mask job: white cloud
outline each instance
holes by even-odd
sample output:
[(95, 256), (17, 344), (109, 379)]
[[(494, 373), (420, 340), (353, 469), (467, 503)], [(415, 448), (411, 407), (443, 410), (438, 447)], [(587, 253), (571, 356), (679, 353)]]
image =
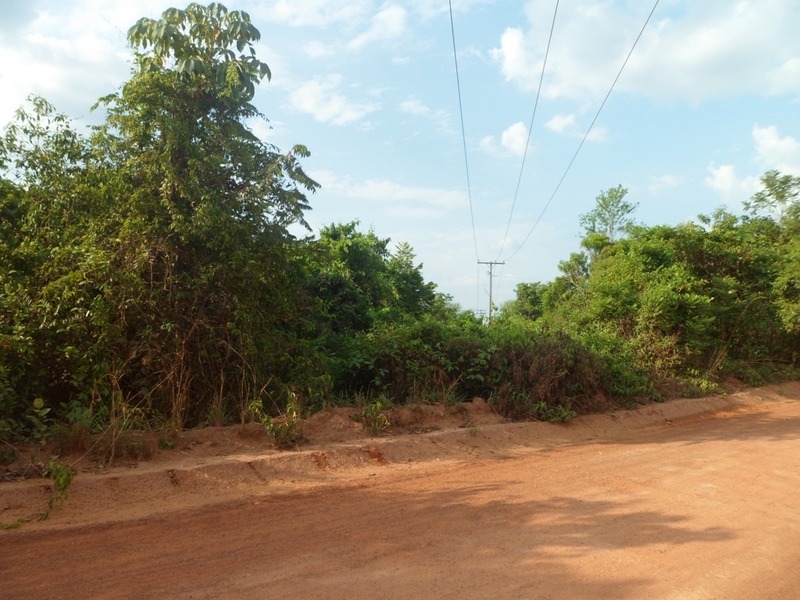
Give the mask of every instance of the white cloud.
[(343, 76), (334, 74), (321, 79), (317, 79), (305, 82), (296, 87), (290, 94), (290, 98), (293, 108), (312, 115), (317, 121), (339, 125), (349, 124), (360, 120), (368, 114), (377, 110), (380, 106), (374, 102), (354, 102), (347, 98), (341, 91)]
[(768, 91), (775, 95), (781, 95), (785, 94), (797, 96), (800, 96), (800, 56), (793, 56), (787, 60), (780, 66), (774, 69), (767, 74), (768, 84)]
[(343, 23), (347, 24), (363, 20), (370, 9), (371, 0), (304, 0), (300, 2), (296, 0), (279, 0), (276, 2), (257, 7), (254, 11), (268, 20), (275, 21), (298, 27), (306, 26), (323, 27)]
[[(686, 99), (695, 102), (731, 95), (755, 94), (763, 95), (777, 91), (775, 83), (776, 73), (784, 72), (800, 54), (800, 44), (795, 25), (800, 19), (800, 5), (790, 0), (747, 0), (734, 3), (718, 2), (692, 6), (683, 19), (662, 19), (651, 33), (646, 32), (641, 52), (637, 49), (624, 88), (658, 97)], [(793, 92), (799, 89), (795, 83)], [(784, 93), (792, 90), (784, 88)]]
[(326, 56), (329, 56), (334, 53), (333, 48), (319, 40), (308, 43), (305, 47), (305, 53), (312, 58), (318, 58)]
[(431, 114), (432, 110), (420, 100), (414, 97), (409, 97), (399, 105), (402, 111), (410, 114), (424, 116)]
[[(20, 14), (13, 42), (4, 35), (0, 37), (0, 64), (4, 65), (0, 72), (0, 126), (8, 122), (27, 96), (32, 93), (41, 95), (53, 103), (57, 110), (77, 117), (89, 115), (89, 109), (98, 97), (114, 92), (129, 75), (129, 61), (132, 56), (126, 45), (124, 32), (140, 16), (122, 7), (119, 13), (109, 14), (105, 6), (98, 8), (93, 2), (85, 1), (64, 6), (38, 3), (34, 18)], [(138, 10), (147, 10), (149, 3)]]
[(416, 116), (425, 118), (433, 122), (441, 132), (448, 133), (452, 132), (449, 113), (442, 109), (432, 109), (416, 97), (410, 96), (400, 104), (401, 111)]
[(670, 174), (651, 177), (648, 189), (653, 196), (658, 196), (663, 191), (674, 188), (687, 183), (686, 177)]
[(525, 153), (528, 137), (528, 130), (525, 124), (521, 121), (513, 124), (501, 133), (501, 145), (512, 154), (517, 156), (521, 156)]
[(715, 192), (729, 205), (737, 206), (743, 201), (749, 198), (760, 189), (760, 185), (759, 178), (751, 176), (741, 178), (737, 173), (734, 165), (718, 165), (711, 163), (708, 167), (708, 175), (705, 179), (704, 182), (707, 187)]
[(348, 44), (348, 48), (352, 50), (358, 50), (374, 42), (382, 41), (399, 37), (406, 31), (407, 23), (407, 11), (402, 7), (390, 5), (379, 11), (372, 19), (370, 25), (367, 30), (353, 38)]
[[(667, 2), (657, 9), (614, 90), (645, 95), (660, 100), (680, 100), (694, 102), (733, 95), (800, 94), (800, 39), (795, 30), (800, 18), (800, 4), (793, 0), (708, 0), (701, 3), (682, 3), (683, 13)], [(595, 2), (559, 12), (547, 65), (543, 93), (547, 98), (568, 98), (584, 103), (595, 103), (608, 90), (641, 28), (650, 8), (640, 3)], [(526, 90), (535, 90), (538, 83), (552, 16), (552, 2), (533, 0), (525, 6), (530, 28), (512, 27), (506, 29), (491, 54), (506, 80)]]
[(761, 189), (760, 177), (763, 171), (776, 169), (785, 174), (800, 175), (800, 142), (791, 136), (782, 137), (775, 126), (762, 127), (755, 125), (751, 131), (755, 148), (755, 162), (761, 170), (758, 175), (739, 176), (734, 165), (718, 165), (711, 163), (708, 168), (709, 175), (705, 179), (705, 185), (717, 193), (728, 204), (737, 205), (742, 201), (746, 200)]
[(545, 123), (545, 127), (557, 133), (561, 134), (573, 131), (577, 128), (576, 118), (574, 114), (565, 115), (557, 114)]
[(311, 172), (312, 177), (322, 185), (323, 190), (351, 200), (356, 200), (383, 205), (393, 215), (418, 219), (440, 217), (453, 210), (462, 210), (468, 203), (466, 195), (461, 191), (439, 188), (419, 186), (408, 186), (397, 182), (384, 179), (369, 179), (355, 182), (347, 178), (342, 178), (329, 171)]
[(589, 133), (587, 137), (587, 141), (603, 142), (608, 140), (610, 136), (608, 129), (604, 126), (595, 124), (591, 131)]
[(528, 47), (525, 34), (520, 28), (508, 27), (501, 36), (500, 46), (491, 50), (490, 55), (494, 60), (500, 63), (502, 73), (507, 80), (516, 82), (524, 89), (535, 89), (534, 72), (536, 59)]
[(528, 136), (528, 130), (525, 124), (521, 121), (513, 124), (501, 132), (499, 146), (494, 136), (490, 135), (484, 136), (479, 142), (479, 147), (486, 153), (490, 155), (499, 157), (520, 156), (524, 154)]
[(38, 2), (35, 0), (5, 0), (3, 7), (3, 18), (0, 22), (0, 41), (5, 42), (16, 38), (18, 32), (34, 19)]
[(800, 142), (791, 136), (781, 137), (776, 126), (760, 127), (756, 124), (751, 132), (756, 146), (756, 162), (765, 170), (776, 169), (786, 174), (800, 175)]
[[(405, 0), (405, 3), (408, 5), (424, 19), (427, 20), (446, 14), (449, 10), (448, 3), (444, 2), (428, 0)], [(474, 7), (486, 4), (492, 4), (496, 0), (452, 0), (453, 13), (467, 12)]]
[(479, 142), (479, 147), (486, 153), (492, 155), (499, 155), (500, 151), (498, 149), (493, 136), (487, 135), (482, 138)]
[[(561, 115), (563, 114), (557, 114), (545, 123), (546, 128), (556, 133), (570, 136), (575, 138), (582, 139), (587, 132), (580, 128), (575, 114)], [(607, 128), (603, 126), (595, 124), (587, 137), (588, 141), (604, 142), (609, 138), (609, 133)]]

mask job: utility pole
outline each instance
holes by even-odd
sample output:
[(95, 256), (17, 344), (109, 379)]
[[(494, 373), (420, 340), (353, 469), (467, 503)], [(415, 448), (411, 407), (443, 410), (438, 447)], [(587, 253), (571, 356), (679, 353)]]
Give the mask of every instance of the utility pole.
[(478, 261), (478, 265), (479, 264), (489, 265), (489, 304), (488, 321), (488, 325), (491, 325), (492, 318), (493, 304), (493, 267), (496, 265), (503, 265), (506, 263), (503, 261)]

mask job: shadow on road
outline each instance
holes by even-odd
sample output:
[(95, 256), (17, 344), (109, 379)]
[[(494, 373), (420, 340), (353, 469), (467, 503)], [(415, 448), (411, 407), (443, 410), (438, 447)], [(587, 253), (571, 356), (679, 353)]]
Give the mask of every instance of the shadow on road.
[(428, 490), (424, 478), (415, 481), (360, 489), (332, 490), (211, 507), (204, 510), (137, 522), (74, 530), (22, 533), (3, 539), (0, 562), (4, 586), (16, 598), (80, 597), (129, 598), (487, 598), (593, 598), (636, 599), (647, 597), (648, 567), (645, 561), (631, 569), (636, 553), (619, 553), (619, 549), (676, 548), (692, 544), (698, 553), (735, 536), (731, 530), (715, 527), (698, 529), (683, 515), (637, 508), (638, 501), (621, 502), (588, 500), (566, 495), (532, 500), (513, 480), (491, 485), (450, 480), (443, 489)]

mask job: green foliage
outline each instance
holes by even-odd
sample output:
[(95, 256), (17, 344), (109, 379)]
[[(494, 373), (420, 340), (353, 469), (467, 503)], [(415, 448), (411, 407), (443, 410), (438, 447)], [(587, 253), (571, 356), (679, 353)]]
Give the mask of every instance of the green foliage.
[(12, 523), (4, 523), (0, 522), (0, 530), (11, 530), (20, 528), (25, 521), (24, 519), (19, 519)]
[(431, 315), (396, 323), (387, 323), (375, 326), (371, 331), (355, 336), (341, 354), (348, 359), (341, 366), (338, 379), (341, 383), (340, 392), (351, 393), (360, 392), (368, 396), (384, 395), (396, 403), (449, 401), (467, 394), (478, 387), (482, 388), (482, 374), (473, 361), (480, 351), (483, 328), (474, 317), (443, 319)]
[(288, 380), (294, 375), (294, 334), (303, 332), (304, 286), (293, 268), (296, 242), (286, 228), (302, 221), (308, 206), (304, 193), (317, 188), (297, 162), (309, 152), (300, 145), (285, 154), (258, 139), (247, 127), (248, 120), (261, 117), (250, 103), (257, 83), (270, 72), (255, 56), (253, 45), (260, 37), (246, 13), (192, 3), (185, 11), (169, 9), (160, 20), (141, 19), (130, 31), (130, 43), (139, 50), (133, 76), (119, 93), (104, 98), (108, 119), (89, 138), (81, 136), (46, 101), (33, 97), (31, 111), (21, 111), (0, 140), (0, 285), (0, 395), (0, 420), (22, 433), (26, 424), (38, 435), (45, 432), (41, 416), (27, 408), (32, 398), (42, 398), (52, 406), (64, 402), (118, 418), (120, 407), (141, 407), (150, 415), (163, 415), (176, 428), (203, 422), (213, 401), (219, 414), (233, 413), (247, 386), (257, 388), (272, 377)]
[(516, 299), (503, 308), (500, 315), (519, 316), (533, 321), (539, 318), (544, 314), (545, 306), (545, 302), (544, 297), (547, 292), (548, 286), (539, 282), (533, 283), (521, 283), (516, 286)]
[(43, 472), (43, 476), (52, 478), (53, 483), (53, 492), (46, 509), (39, 517), (39, 520), (46, 520), (54, 509), (62, 505), (68, 498), (68, 489), (74, 477), (74, 473), (70, 467), (56, 460), (51, 460), (46, 466)]
[(48, 416), (51, 409), (45, 406), (45, 401), (41, 398), (36, 398), (32, 403), (29, 412), (26, 416), (29, 422), (31, 436), (41, 443), (45, 443), (52, 436), (52, 420)]
[(722, 390), (713, 379), (710, 378), (708, 373), (702, 373), (696, 369), (690, 369), (682, 381), (684, 388), (682, 395), (685, 397), (698, 397), (721, 393)]
[(251, 416), (263, 426), (274, 446), (279, 449), (285, 449), (295, 447), (303, 440), (301, 415), (299, 402), (295, 394), (290, 394), (290, 398), (283, 413), (277, 417), (273, 417), (266, 412), (260, 399), (249, 403), (248, 410)]
[(615, 188), (611, 188), (597, 196), (595, 208), (589, 212), (580, 216), (580, 224), (584, 229), (588, 238), (594, 234), (602, 235), (605, 242), (600, 242), (601, 238), (592, 238), (589, 244), (593, 249), (598, 250), (605, 243), (612, 243), (618, 239), (620, 233), (624, 232), (632, 225), (631, 215), (639, 205), (630, 203), (624, 200), (628, 190), (619, 185)]
[(770, 170), (761, 177), (763, 189), (758, 192), (748, 201), (744, 201), (744, 208), (752, 214), (766, 213), (775, 216), (779, 222), (796, 221), (800, 216), (800, 176), (794, 176), (783, 174), (776, 170)]
[(435, 285), (424, 281), (421, 264), (414, 264), (413, 249), (407, 244), (401, 242), (393, 253), (388, 250), (390, 240), (378, 238), (372, 230), (366, 233), (358, 231), (358, 220), (344, 224), (332, 224), (321, 229), (319, 239), (310, 244), (305, 270), (307, 274), (309, 295), (314, 299), (313, 314), (316, 332), (321, 336), (347, 334), (366, 331), (378, 322), (392, 322), (422, 315), (435, 309), (437, 301)]
[(91, 407), (84, 405), (76, 399), (68, 403), (62, 403), (61, 408), (63, 415), (54, 430), (56, 439), (61, 452), (64, 453), (80, 451), (84, 451), (89, 448), (91, 434), (101, 432), (102, 425), (98, 415), (93, 414)]
[(376, 400), (368, 404), (363, 408), (360, 414), (360, 418), (363, 423), (365, 428), (369, 430), (373, 436), (377, 436), (391, 425), (388, 418), (383, 412), (383, 405), (380, 400)]
[(0, 465), (5, 465), (13, 463), (19, 456), (19, 451), (13, 446), (10, 443), (0, 440)]
[(494, 351), (490, 364), (488, 384), (490, 404), (501, 414), (511, 419), (569, 420), (579, 410), (588, 409), (604, 391), (604, 384), (601, 378), (601, 366), (587, 347), (577, 340), (562, 333), (552, 333), (530, 330), (521, 333), (515, 330), (498, 329), (492, 331)]
[(235, 106), (242, 102), (249, 102), (255, 94), (255, 87), (264, 77), (271, 78), (269, 66), (256, 58), (253, 43), (260, 40), (260, 32), (252, 25), (249, 15), (242, 11), (230, 11), (220, 3), (211, 3), (208, 7), (193, 2), (184, 10), (172, 8), (166, 10), (160, 20), (142, 18), (128, 31), (128, 37), (132, 45), (143, 48), (146, 52), (139, 56), (140, 63), (148, 70), (163, 70), (169, 63), (189, 83), (194, 78), (204, 78), (215, 85), (221, 98), (231, 100), (225, 104)]
[(800, 237), (794, 237), (785, 244), (785, 251), (779, 261), (778, 273), (774, 281), (773, 289), (776, 296), (775, 302), (778, 314), (785, 329), (796, 334), (800, 334)]
[[(549, 284), (536, 284), (537, 322), (552, 329), (566, 331), (586, 343), (603, 365), (609, 390), (616, 398), (653, 397), (660, 382), (676, 378), (699, 394), (716, 391), (716, 378), (735, 370), (731, 365), (770, 363), (796, 364), (798, 341), (798, 256), (797, 236), (793, 234), (798, 182), (793, 178), (770, 172), (762, 180), (766, 188), (747, 205), (753, 214), (766, 211), (770, 216), (737, 216), (723, 210), (699, 218), (699, 224), (685, 224), (674, 227), (648, 227), (625, 224), (626, 238), (618, 241), (602, 228), (601, 209), (581, 220), (588, 232), (583, 244), (592, 256), (577, 252), (559, 266), (563, 275)], [(521, 286), (511, 308), (529, 305), (528, 288)], [(624, 190), (617, 188), (619, 202)]]
[(641, 348), (635, 341), (621, 336), (613, 330), (605, 330), (595, 327), (586, 329), (577, 335), (580, 340), (595, 357), (599, 364), (600, 376), (609, 395), (626, 405), (635, 398), (655, 398), (651, 376), (646, 366), (652, 363), (652, 359), (647, 361), (640, 360)]

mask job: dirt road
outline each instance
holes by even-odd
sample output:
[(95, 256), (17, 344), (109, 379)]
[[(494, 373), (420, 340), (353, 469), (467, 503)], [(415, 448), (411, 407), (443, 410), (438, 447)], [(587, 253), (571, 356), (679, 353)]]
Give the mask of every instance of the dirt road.
[[(212, 504), (148, 515), (116, 522), (109, 518), (69, 518), (70, 505), (44, 525), (32, 524), (0, 534), (0, 596), (7, 598), (253, 598), (352, 599), (356, 598), (627, 599), (800, 599), (800, 383), (762, 393), (712, 403), (713, 412), (685, 415), (664, 405), (642, 409), (642, 418), (606, 415), (582, 418), (567, 426), (533, 424), (492, 426), (437, 436), (413, 436), (415, 446), (441, 444), (443, 458), (410, 453), (411, 446), (384, 441), (373, 449), (375, 459), (336, 477), (335, 468), (319, 471), (314, 485), (286, 483), (266, 491), (231, 487), (230, 496), (216, 496)], [(78, 499), (75, 511), (86, 510), (86, 499)], [(446, 450), (469, 446), (469, 454)]]

